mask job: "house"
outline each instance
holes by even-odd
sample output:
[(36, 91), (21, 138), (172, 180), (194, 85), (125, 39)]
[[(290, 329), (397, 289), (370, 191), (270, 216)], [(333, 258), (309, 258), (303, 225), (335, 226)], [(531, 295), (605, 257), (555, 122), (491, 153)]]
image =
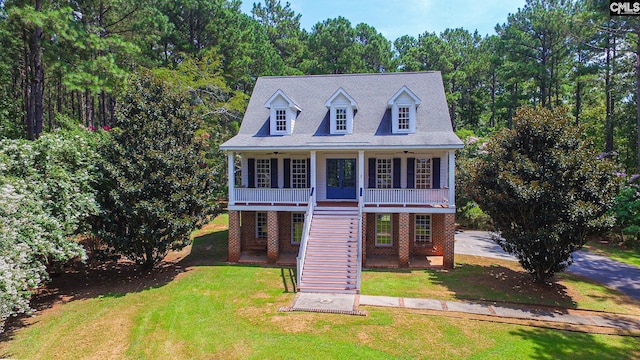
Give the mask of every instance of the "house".
[(453, 133), (440, 72), (435, 72), (264, 77), (257, 80), (238, 134), (220, 147), (228, 153), (229, 219), (229, 241), (228, 258), (230, 262), (259, 262), (297, 265), (297, 286), (302, 291), (359, 292), (361, 267), (453, 267), (455, 206), (454, 182), (455, 150), (463, 147), (463, 142)]

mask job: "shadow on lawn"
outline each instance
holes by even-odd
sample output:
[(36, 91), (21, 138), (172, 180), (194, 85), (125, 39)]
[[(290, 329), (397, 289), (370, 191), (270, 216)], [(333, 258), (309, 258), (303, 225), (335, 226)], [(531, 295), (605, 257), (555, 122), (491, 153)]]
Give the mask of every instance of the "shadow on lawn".
[(601, 339), (592, 334), (586, 333), (580, 333), (534, 328), (523, 328), (512, 331), (511, 334), (520, 337), (525, 341), (534, 343), (533, 347), (534, 351), (533, 359), (636, 359), (640, 357), (640, 349), (637, 348), (637, 339), (632, 337), (621, 337), (622, 345), (616, 346), (603, 343)]
[(458, 299), (532, 304), (570, 308), (576, 308), (577, 304), (568, 293), (565, 286), (556, 282), (548, 284), (538, 284), (532, 281), (531, 276), (523, 271), (518, 271), (499, 264), (476, 264), (462, 263), (457, 265), (451, 272), (432, 271), (432, 282), (443, 286), (453, 292)]

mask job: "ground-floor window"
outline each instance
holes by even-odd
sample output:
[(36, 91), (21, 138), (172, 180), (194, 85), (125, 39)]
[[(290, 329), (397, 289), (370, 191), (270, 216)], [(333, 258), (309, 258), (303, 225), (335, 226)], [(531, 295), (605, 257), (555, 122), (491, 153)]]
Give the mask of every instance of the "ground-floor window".
[(375, 246), (392, 246), (392, 218), (391, 214), (376, 214), (376, 233)]
[(257, 212), (256, 215), (256, 237), (261, 239), (266, 238), (267, 238), (267, 213), (265, 212)]
[(299, 245), (301, 241), (303, 232), (304, 225), (305, 215), (304, 213), (292, 213), (292, 219), (291, 217), (292, 227), (292, 238), (291, 243), (295, 245)]
[(431, 215), (423, 215), (415, 214), (415, 242), (416, 246), (429, 246), (432, 244), (431, 229)]

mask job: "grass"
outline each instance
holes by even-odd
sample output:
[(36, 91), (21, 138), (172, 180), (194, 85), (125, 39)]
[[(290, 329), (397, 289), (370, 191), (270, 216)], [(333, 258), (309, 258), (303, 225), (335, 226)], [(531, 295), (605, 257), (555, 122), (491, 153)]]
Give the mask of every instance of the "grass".
[[(149, 359), (299, 359), (417, 359), (421, 358), (442, 359), (523, 359), (536, 358), (615, 359), (640, 357), (640, 338), (580, 333), (432, 315), (400, 309), (368, 308), (369, 316), (365, 317), (313, 313), (279, 312), (279, 307), (291, 304), (294, 294), (286, 291), (282, 281), (288, 281), (281, 268), (227, 265), (223, 262), (226, 248), (226, 223), (219, 218), (196, 236), (192, 250), (178, 264), (184, 271), (142, 287), (123, 282), (97, 293), (84, 296), (41, 312), (36, 317), (27, 319), (28, 325), (9, 335), (0, 345), (0, 357), (39, 359), (75, 358), (114, 359), (132, 358)], [(366, 271), (363, 277), (363, 293), (412, 297), (421, 296), (444, 299), (481, 298), (513, 301), (544, 302), (549, 295), (553, 300), (574, 307), (595, 308), (602, 307), (638, 313), (638, 304), (601, 286), (569, 277), (561, 279), (558, 286), (547, 292), (527, 290), (525, 285), (519, 292), (500, 284), (517, 285), (518, 269), (502, 263), (486, 264), (481, 258), (459, 257), (456, 269), (450, 272), (424, 271)]]
[(618, 244), (617, 242), (601, 242), (597, 239), (593, 239), (586, 244), (584, 248), (596, 254), (602, 255), (623, 263), (635, 266), (640, 267), (640, 248), (633, 248)]

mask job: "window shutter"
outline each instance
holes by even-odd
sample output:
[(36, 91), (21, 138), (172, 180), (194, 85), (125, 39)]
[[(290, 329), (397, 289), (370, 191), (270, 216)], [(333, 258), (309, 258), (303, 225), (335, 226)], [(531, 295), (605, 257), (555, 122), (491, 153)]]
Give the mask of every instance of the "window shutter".
[(255, 188), (255, 159), (249, 157), (248, 162), (248, 187), (251, 188)]
[(399, 158), (393, 158), (393, 170), (392, 168), (393, 174), (393, 178), (392, 180), (393, 188), (399, 188), (401, 187), (400, 182), (401, 184), (401, 159)]
[(415, 158), (407, 158), (407, 188), (411, 189), (415, 188)]
[(291, 159), (287, 158), (283, 159), (284, 184), (284, 188), (291, 188)]
[(306, 161), (306, 174), (307, 182), (306, 187), (309, 188), (311, 187), (311, 163), (310, 158), (307, 158)]
[(368, 177), (368, 188), (372, 188), (370, 189), (376, 188), (376, 158), (369, 158)]
[(278, 159), (272, 157), (271, 162), (270, 170), (271, 172), (271, 188), (278, 188)]
[(432, 176), (433, 188), (436, 189), (440, 189), (440, 167), (441, 159), (439, 158), (433, 158), (432, 161)]

